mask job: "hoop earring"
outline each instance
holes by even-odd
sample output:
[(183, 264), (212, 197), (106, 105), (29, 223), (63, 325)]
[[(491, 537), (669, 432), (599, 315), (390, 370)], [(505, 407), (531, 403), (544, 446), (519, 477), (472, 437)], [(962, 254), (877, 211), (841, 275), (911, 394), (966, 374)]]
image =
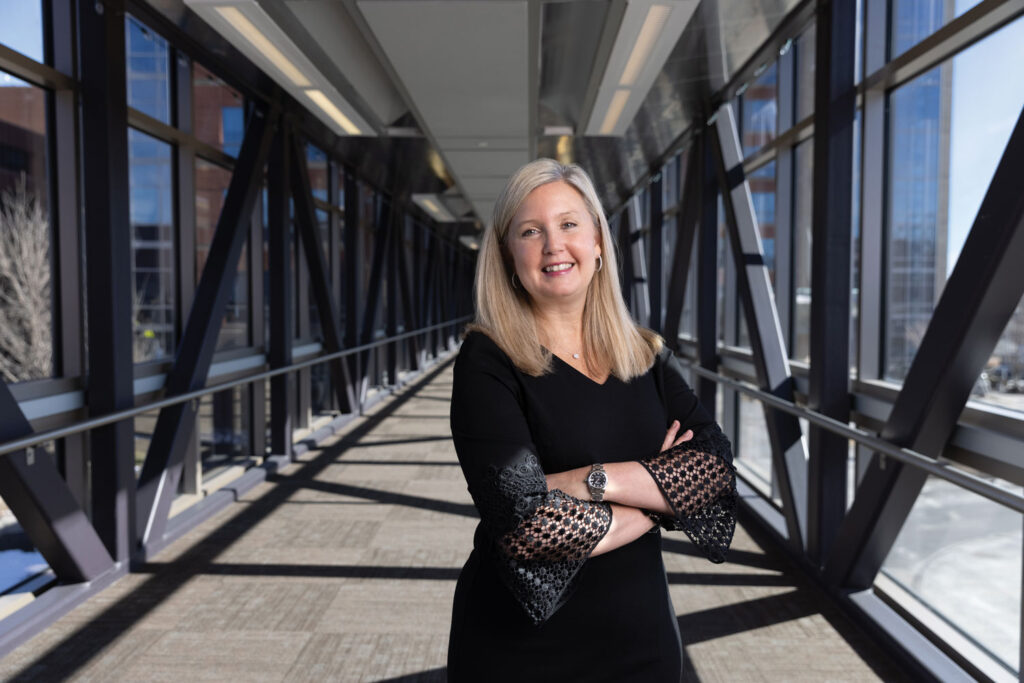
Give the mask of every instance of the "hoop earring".
[(515, 291), (516, 290), (520, 288), (516, 283), (516, 272), (512, 272), (511, 281), (512, 287)]
[(599, 272), (602, 270), (603, 266), (603, 257), (599, 254), (597, 258), (597, 266), (595, 272)]

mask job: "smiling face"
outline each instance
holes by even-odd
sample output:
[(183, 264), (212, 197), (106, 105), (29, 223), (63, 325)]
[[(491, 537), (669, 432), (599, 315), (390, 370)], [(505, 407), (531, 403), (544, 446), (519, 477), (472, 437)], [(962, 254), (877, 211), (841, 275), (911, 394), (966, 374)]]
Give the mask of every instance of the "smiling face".
[(596, 259), (601, 253), (598, 230), (581, 194), (566, 182), (558, 181), (541, 185), (528, 194), (511, 221), (505, 243), (519, 281), (536, 305), (583, 306), (587, 290), (596, 270)]

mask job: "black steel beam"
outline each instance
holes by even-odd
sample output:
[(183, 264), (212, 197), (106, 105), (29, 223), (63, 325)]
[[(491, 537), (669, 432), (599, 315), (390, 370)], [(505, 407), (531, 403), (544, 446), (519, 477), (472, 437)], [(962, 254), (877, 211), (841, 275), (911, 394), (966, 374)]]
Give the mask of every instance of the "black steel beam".
[[(345, 254), (343, 268), (343, 280), (345, 315), (345, 345), (349, 348), (356, 346), (359, 340), (359, 323), (361, 310), (359, 306), (362, 278), (361, 237), (359, 198), (359, 188), (355, 176), (347, 170), (344, 175), (344, 236)], [(355, 355), (348, 357), (350, 377), (355, 378), (361, 376), (358, 367), (359, 357)], [(359, 397), (359, 388), (353, 385), (354, 396)]]
[[(384, 202), (380, 210), (379, 220), (374, 233), (374, 249), (369, 281), (369, 289), (366, 293), (365, 305), (361, 331), (361, 344), (369, 344), (373, 339), (379, 305), (379, 299), (388, 245), (391, 209), (390, 202)], [(358, 380), (357, 395), (361, 403), (366, 390), (366, 385), (369, 372), (369, 352), (364, 352), (359, 355), (360, 374)]]
[[(249, 222), (263, 182), (263, 175), (273, 135), (275, 113), (269, 114), (255, 108), (250, 116), (241, 150), (229, 187), (176, 357), (165, 384), (167, 396), (171, 396), (199, 389), (205, 385), (226, 303), (233, 285), (242, 249), (248, 236)], [(138, 483), (137, 510), (138, 539), (143, 544), (163, 536), (171, 505), (176, 495), (185, 451), (194, 429), (197, 410), (196, 402), (188, 402), (161, 409)]]
[[(408, 271), (408, 260), (404, 252), (404, 241), (400, 240), (398, 258), (398, 287), (405, 327), (406, 330), (419, 328), (424, 325), (418, 315), (419, 310), (413, 302)], [(417, 371), (421, 368), (420, 345), (420, 336), (412, 336), (405, 343), (408, 350), (407, 357), (410, 362), (409, 369)], [(414, 271), (418, 269), (420, 254), (418, 247), (419, 243), (420, 226), (412, 222), (413, 241), (412, 250), (414, 265)], [(406, 219), (411, 221), (411, 217)]]
[[(104, 543), (75, 499), (71, 490), (58, 471), (55, 462), (43, 448), (33, 448), (0, 456), (0, 496), (13, 513), (29, 538), (62, 582), (73, 583), (93, 580), (115, 564)], [(6, 384), (0, 380), (0, 443), (30, 435), (32, 429)]]
[[(727, 228), (736, 268), (737, 283), (750, 338), (758, 381), (764, 390), (785, 400), (794, 401), (794, 388), (757, 225), (749, 184), (744, 176), (738, 131), (731, 104), (719, 108), (712, 131), (717, 143), (712, 145), (715, 156), (718, 183), (724, 198)], [(794, 551), (802, 552), (803, 542), (800, 515), (805, 499), (805, 460), (800, 426), (797, 418), (764, 406), (764, 411), (771, 444), (773, 468), (777, 479), (790, 543)]]
[[(86, 311), (88, 322), (88, 380), (86, 390), (89, 416), (95, 416), (129, 408), (134, 404), (132, 323), (133, 319), (132, 241), (127, 187), (129, 183), (125, 70), (125, 12), (123, 0), (114, 0), (100, 4), (77, 2), (80, 67), (81, 71), (82, 176), (86, 279)], [(128, 420), (93, 430), (90, 435), (92, 520), (109, 553), (118, 561), (127, 560), (133, 548), (132, 501), (134, 490), (134, 438), (132, 421)]]
[[(701, 367), (717, 372), (718, 366), (717, 342), (718, 248), (718, 196), (711, 136), (709, 131), (698, 138), (694, 164), (695, 188), (688, 200), (700, 205), (696, 266), (696, 313), (695, 325), (698, 348), (698, 361)], [(696, 394), (708, 411), (715, 412), (717, 383), (710, 379), (702, 377), (696, 381)]]
[[(269, 308), (269, 340), (268, 359), (271, 369), (286, 367), (292, 363), (293, 340), (295, 336), (293, 245), (291, 225), (289, 181), (291, 161), (287, 129), (282, 126), (271, 147), (267, 173), (268, 210)], [(271, 454), (293, 457), (292, 440), (294, 407), (295, 373), (286, 373), (270, 379), (271, 399)]]
[[(390, 337), (398, 334), (398, 262), (402, 239), (402, 229), (405, 218), (401, 206), (393, 206), (392, 220), (388, 229), (392, 232), (388, 250), (388, 256), (386, 298), (386, 335)], [(398, 348), (401, 342), (396, 342), (387, 345), (385, 352), (386, 356), (386, 365), (389, 385), (398, 386)]]
[(663, 171), (655, 174), (649, 187), (649, 210), (650, 224), (647, 280), (650, 311), (648, 324), (651, 329), (660, 334), (663, 330), (662, 303), (662, 295), (664, 290), (663, 273), (663, 254), (664, 250), (663, 237)]
[[(808, 407), (844, 423), (850, 419), (849, 362), (853, 162), (853, 132), (855, 111), (854, 62), (857, 0), (818, 0), (817, 15), (815, 82), (814, 168), (812, 215), (810, 337), (810, 365)], [(812, 424), (809, 435), (807, 534), (807, 555), (819, 567), (829, 552), (846, 512), (848, 441), (834, 433)]]
[[(329, 274), (321, 244), (306, 159), (297, 136), (291, 135), (292, 166), (290, 170), (292, 199), (294, 204), (297, 223), (309, 271), (310, 283), (318, 311), (324, 345), (328, 354), (343, 350)], [(332, 382), (340, 410), (344, 413), (352, 413), (355, 405), (347, 364), (340, 358), (328, 362)]]
[(696, 145), (692, 145), (686, 153), (685, 167), (681, 165), (680, 171), (684, 173), (679, 195), (679, 209), (675, 215), (676, 244), (668, 286), (665, 321), (661, 332), (670, 348), (677, 349), (681, 315), (685, 304), (686, 290), (693, 247), (696, 237), (700, 208), (700, 203), (695, 195), (698, 172), (697, 162), (699, 158)]
[[(1024, 193), (1020, 193), (1020, 179), (1024, 174), (1024, 114), (1022, 110), (953, 271), (949, 277), (881, 436), (894, 444), (938, 457), (954, 429), (973, 387), (1024, 294)], [(843, 542), (835, 544), (825, 565), (824, 577), (831, 586), (860, 589), (871, 586), (926, 480), (924, 471), (881, 458), (876, 452), (869, 465), (839, 532)]]

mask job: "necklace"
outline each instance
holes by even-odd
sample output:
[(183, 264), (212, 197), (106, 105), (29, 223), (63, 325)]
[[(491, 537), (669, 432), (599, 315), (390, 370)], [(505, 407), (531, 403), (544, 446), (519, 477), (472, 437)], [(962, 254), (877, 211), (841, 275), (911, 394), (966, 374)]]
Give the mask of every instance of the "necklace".
[(580, 358), (580, 354), (578, 353), (573, 353), (571, 358), (578, 359)]

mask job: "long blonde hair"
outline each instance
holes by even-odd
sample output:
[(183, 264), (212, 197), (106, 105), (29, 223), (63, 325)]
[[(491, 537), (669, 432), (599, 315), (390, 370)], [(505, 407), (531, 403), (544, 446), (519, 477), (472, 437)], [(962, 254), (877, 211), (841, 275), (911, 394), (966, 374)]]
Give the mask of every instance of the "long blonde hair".
[(526, 164), (513, 174), (495, 204), (492, 226), (485, 231), (478, 259), (475, 280), (476, 320), (468, 327), (488, 335), (510, 358), (521, 371), (532, 376), (543, 375), (551, 370), (551, 353), (541, 346), (530, 298), (523, 288), (513, 288), (511, 277), (515, 270), (505, 244), (512, 220), (529, 193), (543, 185), (554, 182), (566, 182), (580, 193), (597, 228), (604, 266), (594, 274), (587, 291), (583, 315), (583, 353), (590, 369), (605, 369), (624, 382), (643, 374), (650, 368), (663, 343), (660, 335), (634, 324), (621, 294), (616, 256), (606, 217), (589, 176), (577, 164), (563, 165), (552, 159), (542, 158)]

